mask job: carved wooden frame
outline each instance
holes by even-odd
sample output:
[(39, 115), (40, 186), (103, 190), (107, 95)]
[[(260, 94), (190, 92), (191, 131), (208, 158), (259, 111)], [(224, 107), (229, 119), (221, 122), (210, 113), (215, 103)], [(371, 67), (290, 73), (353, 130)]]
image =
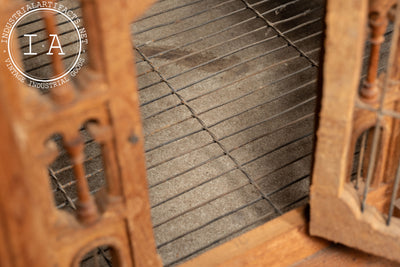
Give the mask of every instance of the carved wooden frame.
[[(10, 75), (4, 64), (0, 64), (0, 135), (1, 139), (0, 154), (0, 244), (9, 244), (0, 248), (1, 265), (5, 267), (32, 266), (78, 266), (85, 253), (99, 246), (109, 245), (116, 251), (114, 259), (121, 266), (161, 266), (161, 262), (156, 252), (150, 215), (143, 146), (143, 138), (139, 109), (130, 23), (154, 1), (141, 1), (116, 0), (111, 2), (100, 0), (82, 0), (82, 8), (86, 27), (89, 37), (89, 66), (81, 70), (74, 85), (70, 83), (52, 90), (50, 96), (44, 96), (26, 86)], [(58, 153), (55, 144), (48, 138), (57, 133), (64, 137), (64, 145), (73, 162), (76, 179), (82, 176), (82, 139), (79, 135), (79, 130), (83, 124), (96, 140), (103, 146), (103, 157), (106, 169), (107, 187), (93, 197), (88, 195), (86, 179), (77, 180), (78, 193), (80, 200), (77, 216), (56, 209), (46, 170), (48, 165)], [(24, 3), (14, 1), (0, 0), (0, 25), (4, 25), (6, 20)], [(4, 62), (6, 54), (0, 52), (0, 61)]]
[[(384, 81), (385, 77), (380, 77), (380, 81), (371, 78), (376, 96), (372, 97), (375, 93), (364, 93), (372, 88), (363, 87), (359, 96), (358, 91), (365, 40), (368, 9), (372, 12), (387, 12), (394, 1), (384, 1), (328, 0), (327, 6), (325, 52), (323, 76), (323, 93), (315, 153), (315, 158), (311, 191), (311, 212), (310, 233), (337, 242), (377, 255), (386, 257), (392, 260), (400, 261), (400, 221), (395, 218), (388, 227), (382, 211), (387, 209), (389, 199), (393, 187), (388, 182), (393, 180), (389, 175), (397, 166), (398, 158), (393, 158), (393, 147), (398, 147), (399, 142), (395, 127), (398, 127), (392, 118), (384, 118), (380, 125), (383, 129), (378, 151), (379, 158), (374, 172), (373, 190), (368, 193), (368, 200), (364, 210), (360, 209), (362, 205), (359, 194), (349, 180), (350, 171), (357, 139), (363, 131), (376, 125), (377, 115), (372, 110), (378, 106), (379, 82)], [(396, 88), (390, 88), (384, 103), (385, 109), (395, 109), (399, 96)], [(376, 54), (371, 57), (370, 66), (371, 77), (376, 75), (377, 69), (375, 60), (379, 57), (379, 51), (372, 40), (372, 53)], [(399, 64), (397, 52), (390, 56), (395, 59), (389, 68), (393, 69)], [(375, 38), (385, 32), (386, 27), (371, 35)], [(396, 32), (392, 40), (396, 40), (400, 37)], [(398, 78), (398, 74), (393, 73), (386, 76), (394, 75)], [(394, 47), (400, 48), (395, 41)], [(369, 110), (364, 102), (368, 103)], [(399, 25), (397, 21), (395, 27)]]

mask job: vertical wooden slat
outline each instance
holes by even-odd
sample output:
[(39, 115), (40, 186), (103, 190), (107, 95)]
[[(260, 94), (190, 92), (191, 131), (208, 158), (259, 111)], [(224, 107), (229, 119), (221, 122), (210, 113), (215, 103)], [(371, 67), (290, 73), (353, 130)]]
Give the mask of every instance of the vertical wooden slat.
[(345, 177), (347, 172), (347, 163), (349, 159), (349, 146), (351, 139), (353, 113), (361, 69), (363, 50), (365, 37), (367, 8), (367, 1), (350, 0), (329, 0), (327, 4), (325, 52), (324, 64), (322, 108), (320, 114), (319, 128), (317, 132), (317, 140), (313, 179), (313, 185), (314, 191), (320, 191), (332, 195), (340, 195), (343, 188), (344, 180), (337, 177)]

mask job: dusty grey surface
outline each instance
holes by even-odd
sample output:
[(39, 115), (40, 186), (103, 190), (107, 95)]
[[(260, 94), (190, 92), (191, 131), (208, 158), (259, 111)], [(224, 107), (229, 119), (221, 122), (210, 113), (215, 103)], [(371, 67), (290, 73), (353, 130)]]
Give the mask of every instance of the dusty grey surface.
[(323, 1), (296, 0), (292, 1), (277, 1), (205, 0), (178, 1), (166, 0), (157, 3), (138, 21), (131, 26), (135, 41), (141, 105), (146, 141), (146, 153), (153, 223), (158, 250), (165, 265), (173, 265), (189, 259), (293, 208), (306, 203), (308, 194), (319, 56), (323, 29)]

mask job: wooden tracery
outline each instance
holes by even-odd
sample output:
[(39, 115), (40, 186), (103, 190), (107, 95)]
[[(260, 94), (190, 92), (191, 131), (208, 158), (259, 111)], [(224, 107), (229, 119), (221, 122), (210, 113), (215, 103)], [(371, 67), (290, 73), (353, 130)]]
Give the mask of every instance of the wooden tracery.
[[(115, 266), (160, 266), (161, 262), (156, 252), (150, 217), (144, 159), (142, 130), (140, 120), (130, 28), (130, 24), (153, 1), (118, 1), (84, 0), (81, 4), (89, 42), (89, 65), (83, 68), (75, 80), (53, 89), (49, 95), (42, 95), (12, 77), (4, 65), (0, 63), (0, 134), (2, 141), (0, 148), (0, 237), (0, 244), (8, 244), (7, 248), (0, 245), (1, 266), (78, 266), (84, 255), (94, 248), (105, 245), (113, 247)], [(58, 154), (57, 146), (50, 137), (57, 133), (61, 135), (63, 145), (73, 166), (78, 196), (76, 215), (59, 210), (55, 207), (46, 169)], [(102, 146), (102, 156), (106, 171), (107, 186), (95, 195), (89, 193), (83, 162), (84, 158), (84, 143), (80, 131), (82, 127)], [(24, 3), (8, 0), (0, 0), (0, 25), (4, 25), (6, 21)], [(56, 73), (63, 69), (59, 59), (56, 55), (53, 59), (53, 66)], [(46, 16), (46, 30), (54, 31), (54, 19)], [(4, 62), (7, 53), (0, 53), (0, 61)]]

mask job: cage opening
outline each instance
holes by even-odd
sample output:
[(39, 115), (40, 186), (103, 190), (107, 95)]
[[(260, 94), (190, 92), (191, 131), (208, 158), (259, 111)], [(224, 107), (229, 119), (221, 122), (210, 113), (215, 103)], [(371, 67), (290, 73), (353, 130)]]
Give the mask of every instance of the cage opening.
[[(57, 135), (53, 138), (58, 146), (60, 152), (57, 158), (49, 167), (49, 175), (52, 185), (56, 206), (59, 209), (65, 210), (74, 213), (76, 212), (78, 200), (78, 193), (77, 182), (74, 170), (74, 165), (69, 154), (67, 152), (63, 143), (63, 139), (61, 135)], [(84, 148), (83, 152), (84, 158), (83, 162), (84, 176), (87, 181), (90, 194), (93, 195), (106, 186), (101, 149), (100, 144), (91, 137), (83, 127), (80, 132), (80, 134), (83, 138)]]

